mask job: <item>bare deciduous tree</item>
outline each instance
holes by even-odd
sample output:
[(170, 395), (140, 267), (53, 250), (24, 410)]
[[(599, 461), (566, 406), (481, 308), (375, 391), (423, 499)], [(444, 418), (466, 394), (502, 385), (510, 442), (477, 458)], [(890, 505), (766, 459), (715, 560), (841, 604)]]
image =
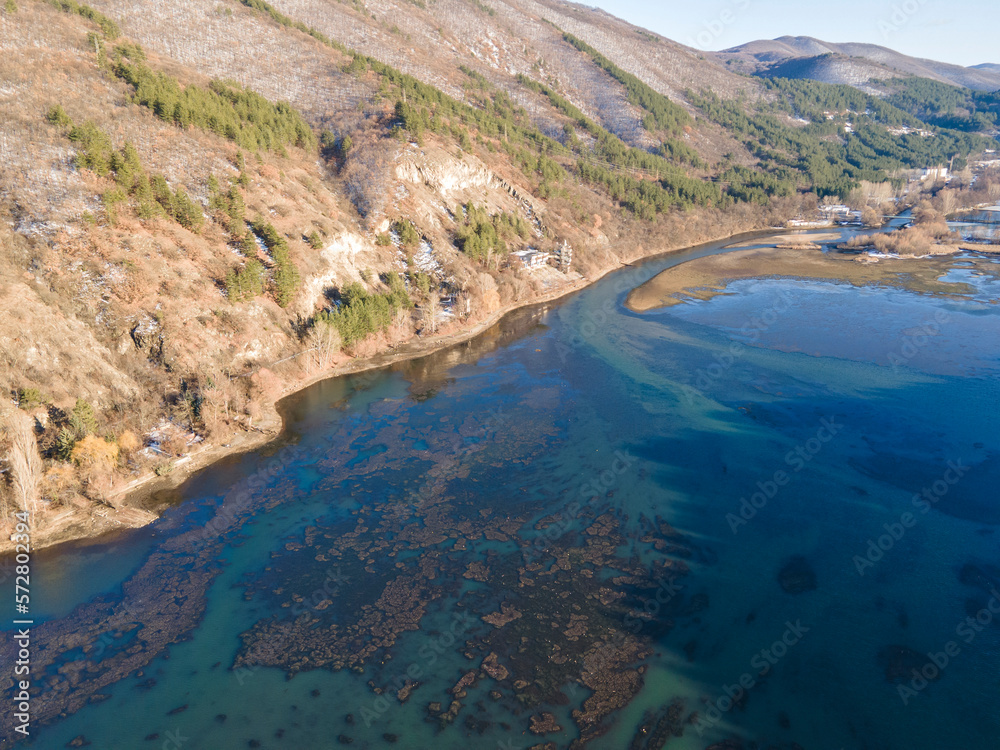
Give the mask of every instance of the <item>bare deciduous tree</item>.
[(334, 355), (340, 351), (342, 343), (339, 333), (333, 325), (319, 324), (314, 327), (310, 333), (308, 341), (313, 348), (313, 360), (317, 369), (322, 370), (328, 368)]
[(431, 333), (436, 333), (438, 319), (440, 298), (436, 290), (431, 290), (428, 295), (426, 311), (427, 317), (427, 325)]
[(344, 169), (345, 184), (349, 198), (361, 215), (372, 225), (382, 216), (390, 196), (392, 159), (391, 154), (394, 146), (386, 139), (376, 139), (354, 147)]
[(38, 487), (41, 470), (41, 462), (35, 437), (33, 421), (28, 415), (19, 410), (5, 405), (2, 417), (4, 430), (7, 435), (7, 442), (9, 447), (8, 462), (10, 469), (14, 501), (19, 511), (29, 511), (34, 518), (38, 502)]

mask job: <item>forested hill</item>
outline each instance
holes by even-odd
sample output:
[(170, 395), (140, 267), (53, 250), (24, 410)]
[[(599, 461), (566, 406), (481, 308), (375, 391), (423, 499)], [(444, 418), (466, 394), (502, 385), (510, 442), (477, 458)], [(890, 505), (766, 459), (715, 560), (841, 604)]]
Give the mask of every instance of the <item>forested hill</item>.
[(978, 91), (991, 92), (1000, 89), (1000, 66), (988, 63), (969, 67), (909, 56), (878, 45), (857, 43), (836, 44), (809, 37), (784, 36), (773, 40), (758, 40), (713, 54), (718, 59), (732, 69), (759, 75), (794, 77), (795, 73), (826, 82), (862, 85), (872, 78), (917, 77)]
[[(95, 0), (4, 0), (0, 17), (0, 306), (0, 380), (23, 414), (31, 415), (44, 469), (40, 493), (59, 508), (107, 500), (116, 486), (151, 469), (164, 474), (197, 440), (222, 441), (235, 431), (249, 429), (288, 384), (419, 335), (461, 330), (507, 306), (527, 302), (659, 247), (783, 221), (815, 206), (818, 199), (885, 200), (903, 193), (908, 170), (948, 164), (960, 170), (966, 157), (998, 145), (975, 131), (996, 111), (994, 100), (969, 93), (964, 104), (914, 82), (874, 96), (846, 86), (741, 76), (714, 59), (598, 11), (550, 0), (178, 0)], [(534, 270), (525, 266), (533, 251), (553, 258)]]

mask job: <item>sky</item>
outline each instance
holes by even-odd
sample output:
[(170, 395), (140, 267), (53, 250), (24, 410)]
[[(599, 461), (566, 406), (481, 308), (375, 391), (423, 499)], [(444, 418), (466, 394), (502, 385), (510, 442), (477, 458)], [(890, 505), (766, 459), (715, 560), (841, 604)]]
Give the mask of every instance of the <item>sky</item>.
[(1000, 47), (997, 43), (997, 0), (798, 0), (669, 0), (665, 2), (650, 0), (580, 0), (585, 4), (599, 7), (612, 14), (683, 44), (702, 50), (720, 50), (758, 39), (772, 39), (783, 35), (810, 36), (832, 43), (861, 42), (881, 45), (909, 55), (968, 66), (987, 62), (1000, 64)]

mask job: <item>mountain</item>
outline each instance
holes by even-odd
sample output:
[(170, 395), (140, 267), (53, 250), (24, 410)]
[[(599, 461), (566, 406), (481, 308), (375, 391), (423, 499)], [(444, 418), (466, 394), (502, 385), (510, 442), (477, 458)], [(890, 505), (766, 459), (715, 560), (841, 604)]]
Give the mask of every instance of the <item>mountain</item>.
[(834, 44), (810, 37), (784, 36), (776, 39), (756, 41), (715, 53), (715, 57), (733, 70), (775, 77), (808, 78), (829, 83), (839, 83), (860, 86), (872, 78), (883, 79), (905, 76), (915, 76), (981, 91), (995, 91), (1000, 89), (1000, 66), (985, 64), (969, 68), (905, 55), (877, 45), (857, 43)]
[[(896, 195), (889, 174), (961, 160), (996, 143), (974, 134), (940, 130), (933, 139), (899, 134), (926, 127), (917, 116), (865, 94), (815, 83), (748, 78), (728, 64), (593, 9), (554, 0), (176, 0), (95, 0), (92, 6), (69, 0), (10, 0), (0, 11), (0, 383), (0, 447), (40, 452), (31, 479), (0, 472), (0, 508), (41, 503), (36, 545), (150, 517), (124, 504), (122, 489), (175, 473), (177, 461), (197, 450), (244, 444), (275, 425), (274, 402), (291, 388), (335, 372), (352, 371), (388, 349), (413, 353), (483, 326), (507, 309), (559, 295), (644, 254), (783, 222), (829, 196)], [(790, 43), (771, 43), (776, 62), (791, 63)], [(571, 264), (556, 262), (564, 247), (572, 248)]]

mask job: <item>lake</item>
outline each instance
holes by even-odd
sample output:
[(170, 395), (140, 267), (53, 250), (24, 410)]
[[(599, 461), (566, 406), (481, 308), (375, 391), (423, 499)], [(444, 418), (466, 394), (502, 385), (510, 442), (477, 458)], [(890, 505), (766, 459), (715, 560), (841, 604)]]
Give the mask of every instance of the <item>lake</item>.
[(468, 343), (387, 369), (325, 381), (283, 401), (287, 432), (268, 448), (222, 461), (184, 484), (164, 518), (140, 531), (36, 554), (33, 576), (35, 713), (31, 747), (160, 748), (509, 748), (585, 746), (589, 748), (885, 748), (995, 747), (1000, 731), (1000, 429), (1000, 279), (955, 260), (946, 277), (954, 295), (795, 279), (753, 279), (735, 282), (714, 298), (636, 315), (622, 305), (629, 290), (669, 266), (724, 249), (719, 242), (624, 269), (557, 303), (516, 312)]

